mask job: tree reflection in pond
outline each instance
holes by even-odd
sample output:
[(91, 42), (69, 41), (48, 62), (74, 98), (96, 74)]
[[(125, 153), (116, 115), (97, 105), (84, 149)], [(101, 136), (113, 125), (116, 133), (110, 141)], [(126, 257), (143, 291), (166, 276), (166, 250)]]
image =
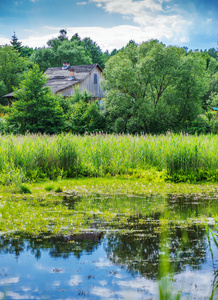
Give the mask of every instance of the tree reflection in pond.
[[(140, 229), (138, 225), (136, 232), (124, 234), (118, 233), (112, 233), (107, 235), (107, 242), (105, 245), (105, 250), (109, 259), (113, 262), (122, 266), (132, 273), (137, 273), (152, 279), (157, 279), (159, 267), (160, 249), (160, 234), (158, 230), (157, 225), (149, 224), (147, 229), (145, 225)], [(169, 234), (169, 246), (170, 260), (176, 273), (179, 273), (184, 270), (187, 266), (191, 266), (192, 269), (199, 269), (200, 265), (205, 262), (206, 254), (207, 242), (205, 238), (205, 229), (194, 226), (187, 228), (184, 238), (184, 229), (177, 226), (172, 228)]]
[(94, 233), (93, 238), (87, 238), (87, 234), (83, 239), (83, 234), (76, 235), (71, 239), (61, 236), (56, 237), (43, 235), (43, 236), (34, 237), (30, 236), (22, 236), (22, 235), (17, 238), (8, 238), (0, 237), (0, 252), (5, 254), (9, 253), (14, 254), (17, 256), (26, 251), (30, 251), (37, 259), (40, 259), (42, 250), (48, 249), (51, 257), (56, 257), (67, 258), (71, 255), (73, 255), (79, 259), (84, 251), (90, 253), (91, 253), (97, 249), (99, 245), (102, 237), (97, 234), (99, 233)]
[[(12, 254), (19, 258), (31, 253), (35, 260), (46, 262), (42, 257), (48, 256), (56, 261), (69, 261), (69, 267), (65, 274), (58, 271), (64, 269), (60, 263), (51, 268), (49, 272), (54, 269), (57, 276), (62, 275), (65, 281), (62, 290), (69, 289), (69, 298), (72, 292), (75, 298), (79, 293), (88, 299), (92, 299), (93, 285), (96, 292), (94, 299), (102, 299), (96, 296), (103, 288), (108, 289), (108, 295), (115, 295), (113, 299), (120, 299), (121, 286), (130, 288), (128, 282), (132, 282), (132, 293), (134, 293), (134, 299), (143, 299), (143, 292), (152, 299), (152, 292), (157, 285), (162, 250), (161, 245), (161, 238), (165, 232), (165, 243), (168, 249), (170, 263), (178, 279), (185, 275), (188, 269), (190, 274), (199, 274), (205, 269), (209, 275), (217, 269), (211, 267), (211, 261), (208, 255), (208, 243), (204, 227), (199, 220), (208, 218), (217, 211), (217, 202), (200, 195), (168, 195), (167, 197), (143, 196), (109, 196), (105, 197), (101, 195), (86, 197), (70, 196), (63, 198), (63, 203), (68, 206), (71, 215), (78, 214), (79, 224), (81, 231), (76, 233), (72, 231), (69, 235), (61, 234), (54, 236), (48, 233), (43, 235), (33, 236), (18, 232), (14, 235), (0, 236), (0, 257), (4, 259), (4, 255)], [(193, 282), (192, 289), (188, 291), (188, 295), (195, 296), (195, 287)], [(80, 262), (84, 263), (83, 274), (81, 268)], [(152, 286), (153, 290), (145, 287), (145, 281), (148, 286)], [(210, 276), (207, 283), (214, 279)], [(74, 281), (69, 279), (74, 274)], [(186, 282), (185, 289), (190, 284)], [(88, 273), (85, 265), (89, 266)], [(51, 289), (55, 287), (51, 283)], [(138, 296), (137, 291), (142, 295)], [(79, 288), (74, 286), (78, 284)], [(206, 292), (208, 296), (210, 291)]]

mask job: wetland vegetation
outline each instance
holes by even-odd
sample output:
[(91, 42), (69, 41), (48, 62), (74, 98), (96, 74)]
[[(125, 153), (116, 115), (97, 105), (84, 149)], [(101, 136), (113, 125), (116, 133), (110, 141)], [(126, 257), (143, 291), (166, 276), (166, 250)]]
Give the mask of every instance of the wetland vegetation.
[(124, 179), (111, 177), (103, 178), (60, 179), (48, 182), (26, 183), (27, 187), (31, 190), (31, 194), (21, 194), (12, 186), (1, 186), (2, 197), (0, 210), (1, 218), (0, 258), (2, 262), (0, 269), (0, 287), (4, 287), (4, 293), (0, 294), (0, 298), (13, 299), (14, 295), (21, 297), (33, 297), (33, 299), (65, 299), (69, 297), (88, 299), (177, 299), (208, 299), (212, 294), (216, 300), (217, 268), (216, 258), (217, 249), (210, 232), (205, 229), (208, 225), (215, 234), (216, 224), (218, 191), (216, 183), (195, 184), (164, 182), (150, 182), (144, 179)]
[[(21, 298), (30, 297), (34, 299), (65, 299), (70, 296), (88, 299), (162, 299), (216, 299), (217, 275), (218, 267), (214, 258), (217, 252), (216, 241), (218, 208), (217, 204), (218, 194), (217, 180), (218, 160), (215, 154), (218, 146), (216, 135), (198, 136), (169, 134), (157, 136), (147, 135), (115, 135), (97, 134), (81, 136), (65, 134), (51, 136), (27, 134), (23, 136), (7, 135), (1, 136), (0, 171), (1, 177), (0, 196), (0, 258), (2, 262), (0, 269), (0, 288), (5, 288), (0, 294), (0, 299), (13, 299), (14, 295)], [(49, 278), (46, 286), (42, 278)], [(27, 271), (30, 264), (32, 271)]]
[[(218, 211), (217, 201), (218, 197), (218, 117), (217, 113), (218, 99), (218, 54), (216, 49), (197, 51), (166, 45), (156, 40), (152, 40), (138, 44), (131, 40), (123, 49), (103, 53), (98, 45), (89, 38), (81, 39), (77, 33), (69, 40), (66, 30), (60, 30), (60, 36), (47, 42), (48, 48), (34, 50), (20, 45), (15, 32), (10, 45), (0, 46), (0, 85), (0, 270), (0, 299), (110, 299), (218, 299), (218, 266), (215, 258), (218, 251), (217, 235)], [(101, 104), (91, 102), (92, 95), (75, 89), (75, 94), (65, 98), (60, 95), (54, 95), (45, 85), (47, 80), (41, 71), (62, 65), (63, 61), (69, 61), (71, 65), (96, 63), (103, 67), (105, 97)], [(1, 97), (13, 91), (15, 99)]]
[(216, 154), (218, 151), (218, 139), (217, 135), (211, 134), (198, 136), (169, 133), (165, 135), (118, 135), (96, 134), (81, 136), (69, 134), (63, 134), (50, 136), (29, 134), (25, 135), (4, 135), (0, 136), (0, 171), (2, 184), (8, 184), (18, 181), (23, 182), (27, 180), (34, 181), (45, 178), (52, 179), (63, 178), (119, 176), (129, 178), (142, 178), (153, 181), (168, 180), (176, 182), (183, 181), (193, 182), (202, 181), (211, 181), (216, 182), (218, 179), (218, 158)]

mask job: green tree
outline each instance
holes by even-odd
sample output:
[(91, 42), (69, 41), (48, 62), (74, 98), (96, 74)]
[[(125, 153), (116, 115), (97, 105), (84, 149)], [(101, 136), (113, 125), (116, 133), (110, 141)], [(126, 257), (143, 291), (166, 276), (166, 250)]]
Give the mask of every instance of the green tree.
[(20, 52), (21, 56), (25, 58), (29, 58), (32, 54), (34, 52), (33, 48), (31, 48), (27, 46), (23, 46), (20, 50)]
[(103, 69), (105, 65), (105, 56), (102, 51), (100, 47), (97, 45), (98, 44), (89, 38), (87, 37), (82, 40), (82, 44), (87, 52), (90, 54), (91, 58), (93, 63), (96, 63), (99, 64)]
[(61, 29), (59, 32), (60, 33), (58, 37), (59, 40), (62, 41), (69, 39), (67, 37), (67, 31), (65, 29)]
[(47, 79), (40, 71), (38, 65), (34, 65), (33, 68), (26, 73), (24, 79), (20, 85), (20, 89), (15, 92), (15, 97), (18, 100), (13, 103), (11, 112), (7, 119), (7, 122), (12, 129), (16, 132), (23, 133), (27, 132), (36, 133), (46, 133), (51, 134), (55, 133), (60, 132), (64, 129), (64, 116), (63, 111), (55, 95), (51, 92), (50, 88), (44, 86), (46, 83)]
[(59, 36), (57, 38), (53, 38), (49, 40), (48, 39), (47, 45), (52, 48), (54, 49), (52, 50), (56, 50), (59, 45), (61, 45), (62, 42), (66, 40), (68, 40), (67, 35), (67, 31), (64, 29), (63, 29), (59, 31)]
[(1, 84), (0, 93), (0, 98), (5, 94), (13, 91), (13, 87), (17, 87), (19, 84), (22, 77), (22, 73), (26, 68), (28, 65), (28, 61), (20, 56), (20, 53), (16, 50), (15, 50), (10, 46), (3, 46), (1, 47), (0, 48), (0, 86)]
[(52, 67), (60, 66), (60, 61), (57, 55), (56, 51), (50, 48), (39, 48), (35, 50), (30, 57), (29, 60), (35, 64), (38, 64), (40, 68), (40, 70), (44, 72), (45, 71), (49, 68)]
[(68, 98), (68, 103), (70, 103), (67, 114), (67, 131), (71, 131), (74, 133), (84, 134), (86, 132), (90, 133), (94, 132), (98, 132), (104, 130), (105, 125), (105, 121), (100, 109), (98, 102), (91, 102), (91, 95), (87, 91), (81, 92), (77, 88), (74, 95)]
[(70, 62), (71, 65), (76, 65), (91, 64), (92, 62), (92, 60), (89, 55), (87, 55), (86, 51), (83, 46), (79, 45), (80, 44), (76, 41), (64, 41), (57, 49), (57, 55), (60, 62), (60, 64), (59, 65), (63, 63), (63, 61), (67, 61)]
[(34, 51), (30, 58), (30, 61), (39, 65), (41, 71), (45, 71), (50, 67), (55, 67), (62, 66), (63, 62), (65, 61), (69, 61), (71, 65), (78, 65), (89, 64), (93, 63), (90, 57), (87, 53), (83, 46), (79, 45), (79, 44), (76, 40), (71, 42), (72, 41), (64, 40), (62, 43), (59, 39), (55, 40), (58, 41), (55, 47), (47, 48), (40, 48)]
[(22, 42), (19, 42), (15, 32), (14, 31), (14, 35), (13, 35), (11, 40), (10, 43), (13, 48), (19, 52), (21, 56), (25, 58), (29, 58), (33, 52), (34, 51), (33, 48), (31, 48), (27, 46), (22, 46)]
[(20, 52), (22, 47), (22, 45), (21, 47), (22, 43), (18, 41), (18, 39), (15, 32), (14, 33), (14, 34), (11, 38), (10, 44), (11, 44), (14, 49), (19, 51)]
[(200, 112), (202, 97), (206, 89), (206, 77), (205, 64), (201, 57), (195, 55), (187, 57), (185, 50), (181, 48), (171, 46), (167, 47), (156, 40), (153, 40), (148, 42), (142, 43), (139, 47), (136, 43), (132, 42), (108, 60), (104, 73), (106, 79), (104, 85), (106, 91), (106, 95), (104, 103), (105, 107), (105, 115), (107, 119), (108, 129), (118, 132), (122, 131), (127, 132), (134, 133), (142, 131), (147, 132), (164, 132), (168, 130), (178, 130), (183, 127), (187, 120), (194, 120)]
[(175, 90), (171, 94), (172, 100), (171, 102), (167, 99), (171, 106), (172, 116), (171, 122), (174, 126), (179, 128), (188, 121), (189, 122), (194, 121), (199, 114), (202, 113), (202, 100), (204, 95), (207, 91), (208, 87), (205, 66), (205, 61), (201, 58), (194, 56), (183, 56), (180, 58), (180, 62), (178, 70), (175, 79)]
[(73, 35), (71, 39), (71, 41), (75, 41), (76, 40), (79, 44), (80, 46), (82, 42), (82, 41), (78, 33), (77, 33)]

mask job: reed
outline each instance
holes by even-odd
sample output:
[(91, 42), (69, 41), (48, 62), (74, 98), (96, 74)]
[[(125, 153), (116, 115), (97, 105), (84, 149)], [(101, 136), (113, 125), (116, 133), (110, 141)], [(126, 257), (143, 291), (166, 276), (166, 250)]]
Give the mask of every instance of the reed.
[(213, 134), (196, 136), (179, 134), (154, 135), (110, 135), (100, 133), (82, 136), (68, 134), (52, 135), (28, 134), (23, 136), (7, 135), (0, 136), (0, 180), (2, 184), (7, 184), (15, 181), (36, 180), (40, 178), (44, 178), (55, 179), (59, 177), (69, 178), (80, 177), (127, 176), (125, 177), (149, 177), (151, 173), (165, 180), (177, 181), (218, 181), (218, 136)]

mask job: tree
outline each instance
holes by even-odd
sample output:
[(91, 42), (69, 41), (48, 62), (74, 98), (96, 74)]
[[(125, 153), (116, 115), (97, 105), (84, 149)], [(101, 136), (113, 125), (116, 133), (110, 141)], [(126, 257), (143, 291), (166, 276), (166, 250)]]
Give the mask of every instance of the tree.
[(75, 89), (75, 94), (68, 99), (67, 125), (67, 131), (71, 131), (74, 133), (84, 134), (86, 132), (98, 132), (104, 129), (105, 125), (105, 121), (100, 109), (98, 102), (91, 102), (91, 95), (85, 90), (82, 94), (79, 89)]
[(73, 35), (71, 39), (71, 41), (75, 41), (76, 40), (79, 44), (80, 46), (82, 42), (82, 41), (78, 33), (77, 33)]
[(62, 29), (59, 31), (60, 35), (58, 37), (59, 40), (63, 42), (63, 41), (68, 39), (67, 36), (67, 31), (64, 29)]
[(82, 40), (82, 44), (87, 52), (90, 54), (91, 58), (93, 63), (96, 63), (99, 64), (103, 69), (105, 65), (105, 57), (101, 49), (97, 44), (97, 43), (87, 37)]
[(23, 46), (20, 50), (20, 52), (21, 56), (25, 58), (29, 58), (32, 54), (34, 52), (33, 48), (31, 48), (27, 46)]
[(9, 93), (13, 91), (13, 87), (17, 87), (19, 84), (22, 77), (22, 73), (26, 68), (28, 66), (28, 62), (26, 59), (22, 58), (19, 52), (11, 47), (12, 46), (2, 46), (4, 47), (0, 47), (0, 81), (1, 85), (0, 92), (0, 98), (7, 93)]
[(32, 55), (30, 56), (29, 60), (33, 62), (34, 64), (38, 64), (40, 68), (40, 70), (44, 72), (45, 71), (50, 67), (52, 67), (61, 66), (60, 61), (57, 55), (56, 51), (50, 48), (38, 48), (38, 49), (34, 51)]
[(120, 51), (107, 62), (104, 73), (106, 80), (104, 86), (106, 90), (105, 105), (105, 113), (108, 123), (112, 130), (118, 132), (122, 131), (131, 133), (142, 132), (164, 132), (168, 130), (177, 130), (183, 127), (187, 120), (194, 120), (199, 113), (201, 108), (201, 100), (206, 88), (206, 74), (204, 61), (197, 55), (187, 57), (185, 50), (181, 48), (171, 46), (167, 47), (156, 40), (143, 43), (139, 46), (133, 42), (129, 43), (125, 48)]
[(71, 62), (69, 63), (72, 65), (77, 65), (90, 64), (92, 63), (92, 59), (90, 57), (86, 52), (83, 46), (79, 45), (80, 44), (76, 41), (64, 41), (57, 49), (57, 55), (59, 60), (61, 64), (65, 61)]
[(10, 43), (14, 49), (19, 51), (20, 53), (22, 46), (21, 45), (22, 43), (18, 41), (18, 39), (15, 32), (14, 31), (14, 35), (10, 38), (12, 38), (10, 42)]
[(46, 133), (51, 134), (55, 133), (60, 132), (64, 129), (64, 118), (63, 111), (55, 95), (51, 92), (50, 88), (44, 86), (46, 83), (47, 79), (40, 71), (38, 65), (34, 65), (32, 69), (27, 72), (24, 79), (20, 85), (20, 89), (15, 92), (15, 97), (18, 100), (13, 103), (11, 112), (7, 119), (8, 124), (12, 127), (15, 132), (23, 133), (27, 132), (36, 133)]
[(55, 48), (56, 50), (58, 46), (61, 45), (62, 42), (66, 40), (68, 40), (67, 35), (67, 31), (64, 29), (63, 29), (59, 31), (59, 36), (56, 38), (55, 38), (48, 40), (47, 45), (55, 50)]
[(40, 48), (34, 51), (30, 58), (30, 61), (39, 65), (41, 71), (45, 71), (50, 67), (55, 67), (62, 66), (63, 62), (65, 61), (69, 61), (71, 65), (76, 65), (91, 64), (92, 62), (91, 58), (90, 57), (87, 53), (83, 46), (79, 45), (78, 41), (71, 41), (65, 40), (62, 42), (58, 39), (57, 38), (55, 46), (54, 46), (50, 48)]

